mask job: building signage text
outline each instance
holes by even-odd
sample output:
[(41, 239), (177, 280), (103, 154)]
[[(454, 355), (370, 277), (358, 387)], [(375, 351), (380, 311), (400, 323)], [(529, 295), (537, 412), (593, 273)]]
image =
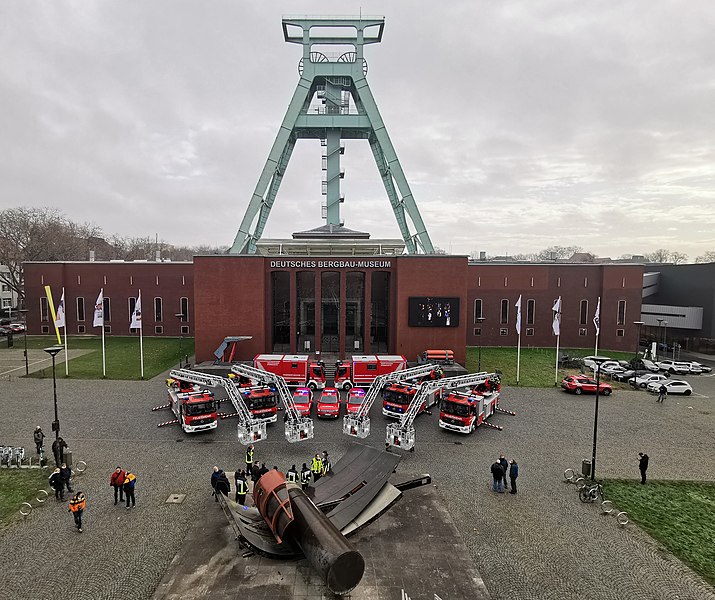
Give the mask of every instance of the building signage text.
[(345, 268), (391, 268), (391, 260), (329, 260), (325, 261), (303, 260), (275, 260), (270, 263), (270, 268), (336, 268), (340, 269)]

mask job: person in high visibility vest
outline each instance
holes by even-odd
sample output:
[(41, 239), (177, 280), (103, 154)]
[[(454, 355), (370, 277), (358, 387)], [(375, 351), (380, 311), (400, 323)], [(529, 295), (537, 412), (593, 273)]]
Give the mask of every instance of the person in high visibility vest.
[(291, 468), (287, 471), (286, 476), (287, 481), (290, 482), (297, 483), (299, 479), (299, 475), (297, 471), (296, 466), (294, 463)]
[(246, 452), (245, 461), (247, 469), (247, 472), (250, 472), (254, 462), (254, 446), (255, 445), (251, 444), (247, 447)]
[(76, 527), (80, 533), (83, 531), (82, 526), (82, 520), (83, 512), (86, 506), (86, 499), (83, 492), (79, 491), (71, 498), (69, 505), (69, 510), (73, 515)]
[(308, 467), (306, 463), (303, 463), (302, 468), (300, 475), (300, 479), (303, 490), (307, 489), (310, 483), (311, 479), (311, 471)]
[(166, 379), (166, 384), (167, 388), (171, 387), (175, 382), (176, 384), (176, 380), (170, 377)]
[(314, 482), (318, 481), (322, 475), (322, 468), (323, 470), (322, 460), (319, 454), (316, 453), (311, 462), (311, 470)]
[(249, 491), (249, 487), (244, 475), (242, 471), (235, 479), (236, 487), (235, 497), (237, 502), (241, 505), (245, 505), (245, 498)]

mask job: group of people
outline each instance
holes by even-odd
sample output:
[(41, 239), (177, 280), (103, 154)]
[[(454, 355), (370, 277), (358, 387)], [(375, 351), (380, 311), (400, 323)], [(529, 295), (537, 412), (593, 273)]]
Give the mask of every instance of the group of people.
[[(53, 442), (51, 447), (55, 462), (55, 467), (59, 467), (65, 462), (65, 450), (69, 447), (65, 441), (61, 436), (57, 436)], [(43, 431), (40, 425), (37, 425), (33, 433), (33, 440), (36, 446), (36, 453), (40, 456), (40, 460), (44, 460), (44, 440), (46, 436)]]
[(110, 486), (114, 491), (114, 506), (120, 502), (124, 502), (126, 497), (126, 508), (136, 507), (135, 493), (136, 477), (132, 472), (126, 471), (118, 466), (110, 477)]
[(55, 468), (49, 478), (49, 484), (55, 492), (55, 497), (57, 501), (65, 502), (65, 495), (64, 497), (65, 487), (68, 492), (73, 493), (71, 486), (71, 482), (73, 473), (71, 469), (65, 463), (61, 463), (61, 465)]
[[(515, 459), (507, 460), (502, 453), (499, 458), (491, 466), (491, 472), (493, 480), (492, 485), (492, 490), (501, 493), (508, 490), (511, 484), (510, 494), (517, 494), (517, 479), (519, 474), (518, 465)], [(506, 481), (508, 476), (509, 482)], [(504, 489), (502, 491), (502, 484)]]
[(307, 463), (303, 463), (299, 474), (294, 463), (286, 473), (286, 477), (287, 481), (295, 483), (300, 483), (303, 490), (307, 489), (311, 482), (315, 483), (322, 477), (332, 472), (332, 464), (328, 452), (324, 450), (322, 454), (318, 453), (310, 460), (310, 468)]

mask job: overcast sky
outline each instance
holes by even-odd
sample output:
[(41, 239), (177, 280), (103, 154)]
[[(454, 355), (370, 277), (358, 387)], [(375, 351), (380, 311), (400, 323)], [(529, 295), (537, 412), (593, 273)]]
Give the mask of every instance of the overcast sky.
[[(603, 257), (648, 252), (663, 247), (695, 257), (715, 248), (715, 7), (713, 0), (667, 1), (484, 1), (296, 2), (223, 0), (3, 1), (0, 8), (0, 208), (55, 205), (73, 220), (94, 222), (108, 235), (155, 236), (175, 244), (231, 245), (296, 84), (300, 46), (283, 42), (280, 17), (285, 14), (385, 15), (384, 42), (366, 47), (370, 85), (434, 245), (456, 254), (484, 251), (491, 255), (527, 253), (553, 245), (578, 245)], [(290, 237), (291, 232), (320, 226), (321, 178), (320, 142), (302, 140), (297, 145), (263, 237)], [(380, 237), (401, 237), (366, 141), (346, 143), (343, 215), (347, 226)]]

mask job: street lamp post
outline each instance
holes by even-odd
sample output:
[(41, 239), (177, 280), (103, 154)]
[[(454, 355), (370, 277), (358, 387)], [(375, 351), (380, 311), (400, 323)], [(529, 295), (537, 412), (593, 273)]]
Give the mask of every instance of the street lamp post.
[(664, 320), (663, 325), (664, 323), (664, 353), (667, 359), (668, 354), (667, 347), (667, 326), (668, 322)]
[(592, 359), (595, 364), (596, 380), (595, 409), (594, 420), (593, 443), (591, 466), (591, 480), (594, 481), (595, 476), (597, 441), (598, 420), (600, 377), (600, 365), (607, 360), (609, 360), (608, 357), (596, 356)]
[(175, 316), (179, 321), (180, 327), (180, 334), (179, 357), (180, 360), (179, 365), (180, 369), (183, 363), (182, 352), (183, 335), (181, 327), (181, 323), (183, 323), (185, 317), (184, 313), (176, 313)]
[(640, 345), (641, 333), (641, 328), (644, 323), (643, 321), (635, 321), (633, 324), (638, 326), (638, 331), (635, 349), (635, 355), (634, 359), (637, 360), (638, 358), (638, 354)]
[(44, 349), (45, 352), (51, 355), (52, 359), (53, 389), (55, 421), (52, 424), (52, 429), (55, 433), (55, 439), (57, 440), (59, 436), (60, 427), (58, 415), (57, 394), (56, 384), (55, 357), (64, 347), (60, 345), (56, 345)]
[(23, 324), (24, 328), (23, 332), (24, 336), (24, 356), (25, 364), (26, 376), (29, 375), (29, 368), (27, 348), (27, 317), (28, 309), (20, 309), (19, 311), (23, 316)]
[(483, 330), (482, 329), (482, 325), (485, 319), (484, 317), (477, 317), (476, 320), (480, 327), (480, 331), (478, 349), (478, 371), (476, 372), (481, 372), (481, 348), (482, 342), (481, 342)]
[(656, 339), (656, 353), (657, 355), (659, 351), (660, 341), (660, 330), (662, 326), (664, 319), (660, 318), (659, 318), (657, 319), (656, 319), (658, 323), (658, 327)]

